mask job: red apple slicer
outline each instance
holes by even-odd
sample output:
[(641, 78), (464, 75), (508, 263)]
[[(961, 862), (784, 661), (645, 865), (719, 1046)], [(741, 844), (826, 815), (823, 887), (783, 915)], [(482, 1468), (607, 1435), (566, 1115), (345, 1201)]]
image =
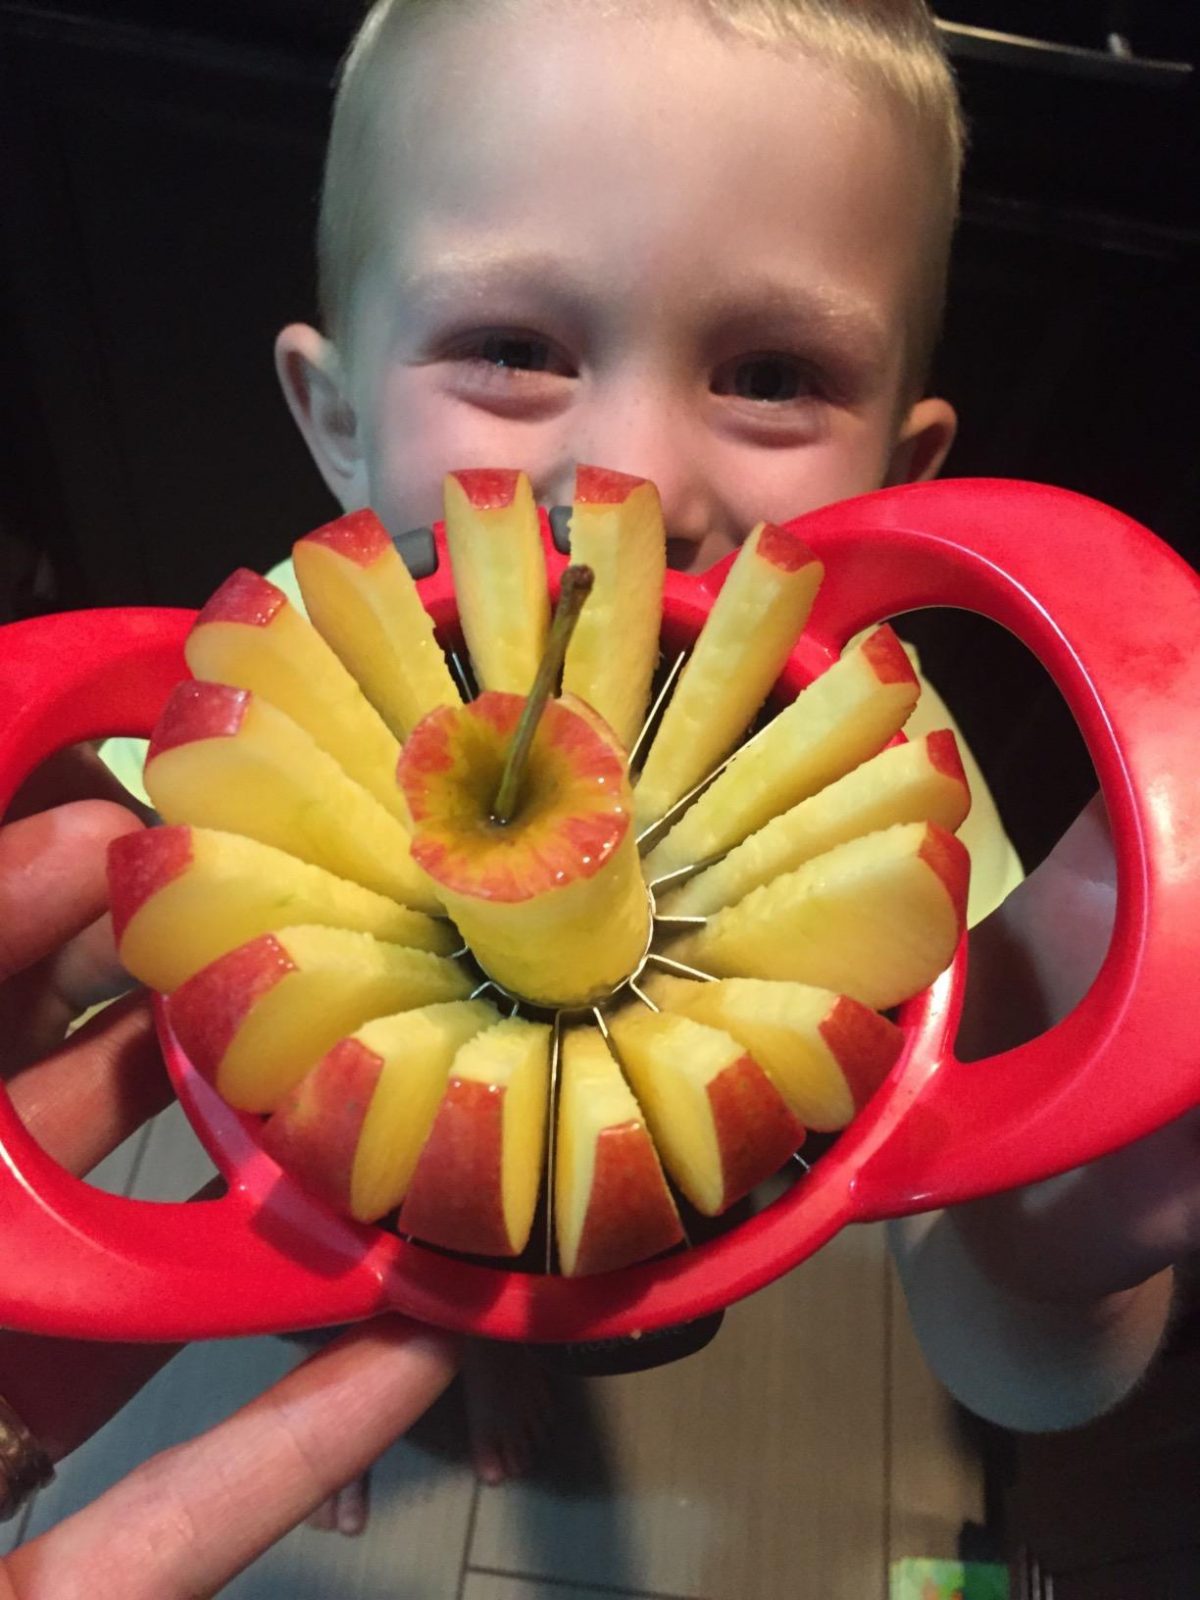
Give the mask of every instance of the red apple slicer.
[[(952, 1050), (965, 972), (965, 949), (939, 981), (901, 1010), (907, 1047), (887, 1083), (809, 1172), (751, 1219), (689, 1249), (615, 1273), (575, 1280), (462, 1260), (338, 1217), (300, 1190), (259, 1148), (256, 1119), (231, 1112), (182, 1057), (159, 1013), (160, 1038), (179, 1095), (229, 1187), (222, 1199), (184, 1204), (150, 1203), (106, 1195), (63, 1171), (31, 1140), (0, 1088), (0, 1325), (54, 1335), (157, 1341), (278, 1331), (356, 1320), (385, 1309), (483, 1336), (563, 1344), (646, 1334), (707, 1316), (792, 1269), (845, 1225), (943, 1206), (1060, 1173), (1150, 1132), (1200, 1102), (1200, 1041), (1191, 1002), (1200, 943), (1200, 652), (1200, 579), (1151, 533), (1117, 512), (1071, 493), (1019, 482), (973, 480), (892, 489), (823, 509), (792, 524), (827, 566), (811, 623), (780, 682), (790, 698), (864, 626), (930, 605), (964, 608), (994, 619), (1021, 639), (1048, 669), (1080, 726), (1099, 776), (1113, 831), (1119, 880), (1115, 930), (1100, 975), (1074, 1012), (1039, 1039), (989, 1060), (961, 1063)], [(47, 755), (76, 742), (116, 734), (148, 735), (173, 684), (187, 675), (181, 648), (193, 614), (175, 610), (120, 609), (51, 616), (0, 630), (0, 805)], [(728, 566), (694, 579), (668, 573), (664, 604), (663, 651), (686, 650), (706, 616)], [(442, 531), (437, 530), (437, 568), (420, 586), (443, 639), (453, 640), (457, 610)], [(546, 554), (553, 584), (566, 564), (546, 525)]]

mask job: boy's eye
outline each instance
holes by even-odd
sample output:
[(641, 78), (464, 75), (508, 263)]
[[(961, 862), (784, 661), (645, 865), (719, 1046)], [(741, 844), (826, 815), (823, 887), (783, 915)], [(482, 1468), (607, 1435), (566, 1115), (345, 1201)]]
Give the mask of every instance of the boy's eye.
[(796, 357), (779, 353), (765, 353), (742, 357), (721, 367), (713, 378), (712, 388), (715, 393), (757, 402), (778, 404), (791, 402), (812, 396), (817, 388), (813, 375), (806, 363)]
[(526, 372), (570, 376), (574, 375), (574, 369), (565, 355), (549, 340), (539, 335), (518, 330), (495, 330), (474, 335), (458, 344), (454, 352), (457, 358), (478, 362), (489, 367)]

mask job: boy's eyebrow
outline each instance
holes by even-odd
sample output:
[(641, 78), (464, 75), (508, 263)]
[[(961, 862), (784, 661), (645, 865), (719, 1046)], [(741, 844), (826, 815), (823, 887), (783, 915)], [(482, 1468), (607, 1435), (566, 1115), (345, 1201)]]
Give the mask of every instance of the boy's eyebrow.
[(748, 338), (774, 327), (797, 336), (835, 344), (841, 352), (865, 367), (885, 361), (888, 345), (884, 324), (877, 310), (850, 292), (782, 280), (773, 276), (747, 277), (712, 297), (710, 311), (714, 322), (735, 336), (743, 330)]
[(436, 314), (493, 293), (537, 293), (542, 299), (573, 307), (584, 301), (584, 291), (560, 260), (547, 254), (519, 254), (489, 251), (446, 254), (433, 269), (405, 274), (397, 286), (409, 309), (421, 314)]
[[(735, 337), (743, 330), (747, 338), (760, 337), (774, 326), (794, 338), (810, 338), (836, 345), (846, 356), (865, 367), (885, 361), (889, 343), (880, 313), (853, 293), (761, 274), (742, 277), (734, 284), (714, 285), (704, 298), (705, 317), (710, 326)], [(425, 317), (458, 310), (493, 294), (531, 295), (549, 309), (577, 313), (586, 309), (590, 296), (586, 284), (562, 258), (545, 253), (469, 252), (447, 254), (434, 269), (406, 274), (398, 286), (409, 311)]]

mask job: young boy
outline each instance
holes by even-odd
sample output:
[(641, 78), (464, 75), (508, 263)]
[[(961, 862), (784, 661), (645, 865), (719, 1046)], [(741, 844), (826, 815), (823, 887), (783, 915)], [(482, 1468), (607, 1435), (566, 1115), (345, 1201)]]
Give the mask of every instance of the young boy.
[[(372, 505), (393, 533), (439, 518), (444, 473), (473, 465), (524, 466), (543, 503), (569, 501), (576, 463), (586, 461), (652, 478), (662, 496), (673, 566), (698, 572), (735, 547), (758, 519), (784, 520), (843, 497), (936, 474), (954, 438), (953, 410), (922, 390), (941, 306), (962, 149), (958, 99), (922, 0), (486, 0), (384, 0), (369, 15), (343, 73), (331, 136), (320, 231), (323, 332), (295, 324), (279, 335), (276, 361), (287, 400), (327, 485), (344, 509)], [(1162, 1336), (1171, 1296), (1170, 1262), (1200, 1241), (1200, 1180), (1186, 1202), (1179, 1164), (1191, 1133), (1179, 1127), (1085, 1172), (965, 1211), (896, 1225), (892, 1238), (917, 1329), (932, 1365), (966, 1405), (1003, 1423), (1032, 1428), (1068, 1425), (1115, 1403), (1140, 1376)], [(1067, 1010), (1089, 984), (1107, 946), (1115, 876), (1098, 802), (1050, 859), (974, 936), (969, 1030), (978, 1055), (1003, 1047)], [(1013, 884), (1012, 858), (979, 781), (971, 842), (977, 891), (993, 906)], [(1145, 1171), (1156, 1173), (1156, 1209), (1142, 1203)], [(490, 1477), (506, 1464), (494, 1441), (484, 1452)]]

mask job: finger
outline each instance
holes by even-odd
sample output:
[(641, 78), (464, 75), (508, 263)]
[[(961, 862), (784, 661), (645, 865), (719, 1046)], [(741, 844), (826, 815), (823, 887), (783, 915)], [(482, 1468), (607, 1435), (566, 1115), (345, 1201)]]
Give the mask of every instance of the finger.
[(135, 812), (146, 822), (153, 821), (154, 813), (126, 789), (106, 765), (93, 745), (80, 744), (59, 752), (47, 759), (24, 783), (14, 796), (6, 813), (7, 820), (15, 820), (74, 801), (97, 799), (111, 802)]
[(0, 989), (0, 1039), (4, 1039), (3, 1074), (9, 1075), (60, 1047), (71, 1028), (93, 1007), (132, 989), (134, 983), (117, 958), (110, 918), (106, 913), (48, 957), (10, 979)]
[(141, 993), (116, 1001), (78, 1030), (56, 1054), (22, 1070), (8, 1086), (15, 1110), (32, 1136), (52, 1158), (76, 1174), (86, 1173), (146, 1121), (169, 1104), (174, 1093), (164, 1067), (147, 998)]
[(105, 801), (81, 801), (20, 820), (0, 829), (0, 982), (38, 962), (93, 923), (107, 908), (106, 860), (108, 842), (142, 826), (129, 812)]
[(415, 1421), (445, 1387), (454, 1372), (453, 1346), (440, 1336), (389, 1317), (355, 1330), (322, 1350), (255, 1401), (200, 1438), (155, 1457), (74, 1517), (13, 1553), (8, 1566), (18, 1594), (54, 1596), (60, 1600), (170, 1600), (213, 1595), (264, 1550), (359, 1473)]

